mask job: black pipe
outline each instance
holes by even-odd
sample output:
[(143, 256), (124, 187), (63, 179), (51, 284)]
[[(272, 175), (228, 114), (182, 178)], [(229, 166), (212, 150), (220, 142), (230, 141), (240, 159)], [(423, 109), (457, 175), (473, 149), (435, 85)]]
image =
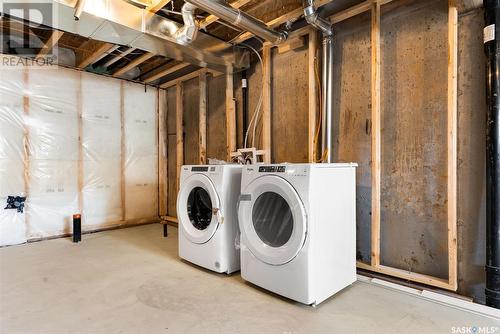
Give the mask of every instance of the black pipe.
[(485, 14), (485, 50), (487, 61), (486, 71), (487, 111), (486, 156), (487, 199), (486, 202), (487, 209), (486, 252), (486, 305), (500, 309), (500, 202), (500, 113), (500, 18), (500, 0), (484, 0)]
[(242, 104), (243, 122), (242, 126), (243, 134), (243, 139), (245, 136), (245, 132), (247, 128), (247, 124), (248, 100), (248, 83), (246, 70), (242, 70)]
[(73, 217), (73, 242), (75, 242), (76, 243), (81, 241), (81, 215), (79, 214), (74, 214)]

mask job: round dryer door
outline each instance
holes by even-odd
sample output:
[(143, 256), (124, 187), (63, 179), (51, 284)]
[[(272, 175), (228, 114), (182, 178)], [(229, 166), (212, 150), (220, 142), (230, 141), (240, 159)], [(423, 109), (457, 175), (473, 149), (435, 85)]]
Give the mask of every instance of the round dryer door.
[(241, 195), (238, 214), (242, 241), (259, 260), (272, 265), (280, 265), (291, 261), (301, 249), (305, 240), (307, 229), (307, 219), (303, 204), (295, 189), (287, 181), (280, 177), (271, 175), (265, 175), (254, 180), (243, 190)]
[(184, 181), (178, 195), (177, 204), (177, 213), (181, 227), (186, 236), (191, 242), (200, 244), (205, 243), (211, 239), (217, 229), (221, 217), (219, 197), (211, 180), (206, 176), (202, 174), (193, 174)]

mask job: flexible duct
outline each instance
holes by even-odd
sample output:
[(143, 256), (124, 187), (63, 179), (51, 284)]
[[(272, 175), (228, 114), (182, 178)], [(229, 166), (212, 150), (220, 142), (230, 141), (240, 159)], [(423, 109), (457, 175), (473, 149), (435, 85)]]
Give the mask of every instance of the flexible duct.
[(332, 93), (333, 89), (333, 30), (329, 21), (320, 17), (314, 7), (313, 0), (304, 0), (303, 3), (305, 19), (309, 24), (322, 32), (323, 36), (322, 46), (323, 50), (322, 77), (322, 135), (322, 154), (324, 154), (324, 162), (330, 163), (333, 162), (333, 156), (332, 152), (333, 146), (332, 126), (333, 104), (333, 97)]
[(488, 110), (487, 111), (487, 125), (486, 144), (487, 154), (486, 161), (487, 205), (486, 258), (486, 304), (496, 308), (500, 308), (500, 136), (500, 23), (500, 0), (484, 0), (485, 12), (485, 52), (487, 57), (486, 90)]
[(186, 1), (207, 12), (237, 27), (250, 32), (259, 37), (274, 44), (278, 44), (287, 39), (287, 33), (282, 31), (277, 31), (268, 27), (265, 23), (241, 11), (230, 6), (226, 1), (220, 0), (186, 0)]

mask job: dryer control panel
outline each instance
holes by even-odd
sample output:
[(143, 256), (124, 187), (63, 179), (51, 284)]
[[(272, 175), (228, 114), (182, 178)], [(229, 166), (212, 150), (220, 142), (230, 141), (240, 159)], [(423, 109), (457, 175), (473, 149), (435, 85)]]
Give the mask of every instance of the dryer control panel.
[(282, 173), (286, 172), (286, 166), (279, 166), (273, 165), (275, 166), (260, 166), (259, 168), (259, 172), (264, 173), (272, 173), (276, 172), (278, 173)]

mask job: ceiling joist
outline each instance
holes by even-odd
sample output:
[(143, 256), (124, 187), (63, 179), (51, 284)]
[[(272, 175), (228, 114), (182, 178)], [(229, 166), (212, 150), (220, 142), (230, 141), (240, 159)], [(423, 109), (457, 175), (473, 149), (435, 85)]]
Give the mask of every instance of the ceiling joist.
[(64, 32), (62, 31), (57, 30), (53, 30), (48, 40), (46, 41), (41, 49), (37, 55), (37, 57), (42, 57), (49, 53), (62, 36), (63, 36)]
[(101, 58), (114, 47), (115, 47), (115, 45), (108, 43), (103, 43), (103, 44), (80, 61), (77, 65), (78, 68), (84, 68), (93, 63)]
[(162, 70), (143, 79), (145, 83), (149, 83), (166, 76), (173, 73), (181, 70), (191, 65), (192, 64), (186, 63), (182, 63), (172, 66), (170, 66)]
[(141, 64), (151, 58), (155, 56), (155, 54), (148, 52), (138, 57), (130, 62), (125, 66), (121, 68), (120, 68), (113, 73), (113, 76), (119, 76), (125, 73), (135, 67)]

